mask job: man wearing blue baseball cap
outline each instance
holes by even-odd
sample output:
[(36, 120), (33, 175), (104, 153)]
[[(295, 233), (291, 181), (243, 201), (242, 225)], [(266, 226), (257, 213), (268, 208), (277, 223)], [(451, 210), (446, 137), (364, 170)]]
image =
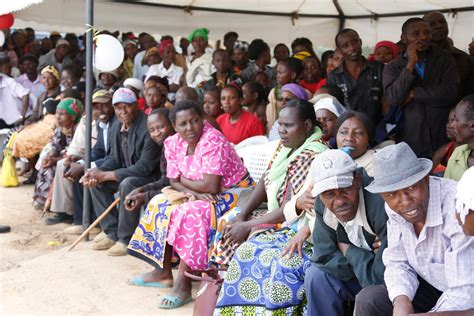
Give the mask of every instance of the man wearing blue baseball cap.
[(366, 288), (359, 293), (359, 302), (365, 315), (404, 315), (422, 312), (441, 312), (456, 311), (455, 315), (474, 315), (474, 238), (465, 235), (455, 219), (455, 204), (456, 182), (452, 180), (429, 176), (433, 162), (424, 158), (418, 158), (407, 143), (402, 143), (386, 147), (374, 154), (373, 161), (374, 181), (365, 189), (373, 193), (379, 193), (385, 201), (385, 210), (388, 216), (388, 245), (382, 258), (386, 267), (384, 277), (385, 285), (379, 285)]
[(314, 254), (312, 259), (313, 263), (306, 271), (305, 282), (305, 287), (308, 304), (308, 316), (343, 315), (344, 302), (351, 301), (357, 303), (357, 295), (362, 288), (369, 286), (383, 283), (384, 266), (382, 260), (382, 255), (387, 243), (386, 234), (386, 225), (387, 217), (384, 211), (384, 201), (376, 194), (371, 194), (362, 188), (373, 180), (362, 168), (357, 169), (357, 165), (348, 154), (340, 150), (328, 150), (318, 155), (311, 166), (310, 175), (314, 184), (311, 192), (313, 196), (317, 197), (315, 207), (316, 217), (313, 233)]
[(146, 115), (138, 110), (136, 95), (131, 89), (121, 88), (114, 93), (112, 101), (117, 119), (111, 128), (110, 153), (100, 167), (88, 170), (81, 180), (84, 185), (91, 188), (91, 193), (94, 209), (98, 218), (114, 200), (114, 195), (118, 190), (121, 201), (120, 206), (112, 211), (101, 223), (103, 233), (98, 235), (94, 240), (93, 250), (109, 250), (107, 255), (116, 256), (126, 255), (128, 243), (139, 221), (139, 212), (127, 212), (124, 205), (126, 196), (135, 188), (157, 180), (160, 176), (160, 165), (161, 148), (150, 138), (146, 123)]

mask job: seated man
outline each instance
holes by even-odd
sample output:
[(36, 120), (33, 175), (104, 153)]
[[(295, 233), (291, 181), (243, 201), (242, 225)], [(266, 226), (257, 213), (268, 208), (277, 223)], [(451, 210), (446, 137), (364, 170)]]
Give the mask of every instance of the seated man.
[(101, 222), (101, 226), (106, 236), (99, 234), (93, 247), (94, 250), (106, 250), (114, 246), (107, 255), (118, 256), (125, 255), (127, 246), (139, 220), (139, 212), (126, 212), (124, 204), (125, 198), (133, 189), (158, 179), (160, 175), (159, 167), (161, 152), (160, 147), (150, 138), (147, 127), (145, 114), (138, 110), (136, 96), (130, 89), (120, 88), (114, 93), (112, 102), (118, 121), (111, 128), (110, 134), (113, 139), (109, 139), (111, 151), (100, 167), (88, 170), (80, 181), (86, 186), (91, 187), (91, 195), (95, 212), (98, 218), (114, 200), (114, 195), (118, 190), (121, 201), (119, 209), (115, 209)]
[(363, 186), (367, 185), (372, 180), (362, 168), (358, 169), (351, 157), (341, 150), (329, 150), (316, 157), (311, 169), (311, 176), (314, 183), (312, 191), (313, 196), (319, 195), (315, 203), (316, 218), (313, 234), (314, 253), (313, 258), (313, 263), (306, 272), (305, 287), (308, 303), (308, 315), (343, 315), (343, 301), (354, 301), (358, 292), (364, 287), (383, 283), (384, 266), (382, 260), (382, 254), (387, 245), (386, 236), (386, 225), (387, 217), (383, 210), (384, 204), (382, 199), (377, 195), (363, 190)]
[[(65, 229), (64, 233), (69, 234), (82, 234), (82, 209), (83, 203), (82, 186), (79, 182), (80, 177), (84, 174), (84, 165), (86, 122), (86, 118), (84, 116), (74, 134), (73, 140), (67, 150), (67, 156), (58, 162), (57, 169), (53, 183), (53, 187), (52, 201), (50, 211), (56, 213), (56, 216), (45, 219), (45, 223), (48, 225), (56, 224), (73, 215), (73, 227), (69, 227)], [(107, 131), (115, 120), (114, 109), (112, 105), (112, 96), (111, 92), (104, 90), (98, 90), (92, 95), (93, 117), (97, 118), (97, 122), (93, 122), (92, 131), (91, 167), (95, 169), (105, 159), (106, 151), (103, 145), (107, 143)], [(108, 143), (105, 147), (109, 148)]]
[(466, 311), (454, 313), (458, 315), (471, 315), (474, 311), (474, 238), (466, 236), (456, 221), (454, 214), (455, 206), (456, 182), (446, 179), (428, 176), (433, 163), (426, 159), (417, 157), (407, 144), (402, 142), (382, 149), (373, 156), (374, 181), (365, 189), (373, 193), (380, 193), (385, 202), (385, 209), (389, 218), (387, 225), (388, 235), (388, 246), (385, 250), (383, 260), (386, 267), (384, 276), (385, 284), (366, 288), (358, 295), (358, 302), (364, 315), (406, 315), (417, 312)]

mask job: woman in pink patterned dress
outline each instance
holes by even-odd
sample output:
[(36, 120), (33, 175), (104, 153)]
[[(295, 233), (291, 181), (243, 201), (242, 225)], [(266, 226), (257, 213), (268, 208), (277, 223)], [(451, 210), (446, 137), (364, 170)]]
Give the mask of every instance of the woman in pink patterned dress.
[[(177, 103), (170, 114), (173, 125), (177, 133), (164, 141), (167, 162), (167, 175), (173, 189), (179, 192), (156, 195), (149, 203), (129, 245), (129, 253), (153, 265), (155, 270), (131, 281), (133, 285), (164, 287), (171, 287), (173, 283), (171, 268), (171, 259), (173, 250), (181, 259), (178, 275), (171, 294), (164, 297), (160, 307), (168, 309), (178, 307), (191, 301), (191, 280), (184, 276), (186, 269), (207, 269), (209, 246), (214, 237), (218, 218), (237, 204), (239, 192), (244, 188), (248, 188), (254, 184), (242, 162), (231, 145), (221, 133), (203, 120), (203, 112), (196, 102), (182, 101)], [(172, 198), (173, 194), (184, 198), (184, 201), (177, 202)]]

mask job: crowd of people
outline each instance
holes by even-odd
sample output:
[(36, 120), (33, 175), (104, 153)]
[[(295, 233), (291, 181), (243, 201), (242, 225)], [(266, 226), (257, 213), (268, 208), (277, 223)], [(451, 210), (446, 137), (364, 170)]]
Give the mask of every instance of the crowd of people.
[[(85, 76), (85, 51), (76, 35), (54, 33), (39, 41), (31, 28), (6, 33), (6, 42), (0, 49), (0, 129), (9, 129), (6, 143), (15, 158), (23, 161), (24, 184), (34, 185), (33, 207), (48, 213), (43, 224), (71, 223), (63, 233), (77, 236), (83, 232), (83, 190), (91, 192), (91, 220), (102, 215), (118, 196), (120, 201), (92, 232), (95, 236), (92, 248), (115, 257), (129, 254), (149, 263), (154, 269), (129, 281), (132, 286), (171, 288), (158, 307), (165, 309), (177, 308), (191, 301), (192, 273), (212, 277), (219, 286), (217, 293), (202, 288), (196, 306), (216, 315), (402, 315), (427, 312), (446, 312), (455, 315), (474, 315), (474, 125), (474, 43), (469, 44), (470, 55), (453, 46), (443, 13), (433, 12), (406, 20), (401, 27), (400, 42), (380, 41), (368, 57), (362, 55), (362, 40), (355, 29), (341, 29), (335, 37), (335, 48), (318, 56), (309, 38), (296, 38), (289, 47), (281, 42), (272, 49), (262, 38), (243, 42), (236, 32), (228, 32), (213, 48), (208, 43), (209, 29), (198, 28), (176, 43), (170, 35), (157, 40), (149, 34), (102, 32), (120, 38), (125, 54), (123, 64), (113, 71), (94, 70), (91, 168), (84, 170), (86, 125), (84, 112)], [(268, 167), (259, 180), (253, 178), (236, 149), (263, 137), (266, 144), (274, 144)], [(172, 268), (178, 267), (177, 277), (173, 277)]]

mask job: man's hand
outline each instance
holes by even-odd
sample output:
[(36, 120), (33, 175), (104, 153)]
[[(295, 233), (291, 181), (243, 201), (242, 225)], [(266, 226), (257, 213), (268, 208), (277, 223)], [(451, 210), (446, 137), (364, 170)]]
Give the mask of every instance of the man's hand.
[(396, 297), (395, 298), (393, 302), (393, 316), (406, 316), (410, 314), (414, 313), (414, 311), (412, 303), (406, 295), (400, 295)]
[(51, 156), (47, 156), (43, 159), (42, 163), (42, 167), (45, 168), (49, 168), (53, 166), (57, 163), (58, 160), (59, 159)]
[(294, 254), (297, 250), (298, 251), (299, 257), (302, 258), (303, 256), (303, 246), (304, 242), (308, 239), (311, 234), (310, 227), (307, 225), (300, 230), (298, 232), (288, 243), (286, 247), (284, 248), (280, 254), (280, 258), (286, 255), (291, 258)]
[(64, 173), (64, 177), (71, 181), (74, 181), (80, 177), (84, 174), (84, 166), (83, 166), (80, 164), (73, 162), (69, 165), (68, 171)]
[(413, 72), (415, 64), (418, 62), (418, 57), (417, 52), (420, 47), (423, 46), (415, 41), (408, 45), (406, 52), (408, 61), (406, 66), (409, 71), (410, 69), (410, 72)]
[(341, 251), (344, 256), (346, 255), (346, 252), (350, 245), (350, 244), (339, 242), (338, 243), (338, 247), (340, 251)]
[(381, 246), (381, 242), (378, 236), (377, 235), (373, 243), (372, 244), (373, 252), (376, 253), (380, 247)]
[(126, 210), (130, 211), (134, 211), (139, 210), (142, 205), (143, 205), (145, 196), (145, 193), (141, 192), (135, 193), (132, 192), (126, 196), (124, 204)]
[(317, 216), (316, 215), (313, 210), (315, 202), (315, 198), (311, 195), (312, 186), (311, 186), (296, 200), (296, 209), (302, 211), (306, 211), (309, 215), (313, 216)]

